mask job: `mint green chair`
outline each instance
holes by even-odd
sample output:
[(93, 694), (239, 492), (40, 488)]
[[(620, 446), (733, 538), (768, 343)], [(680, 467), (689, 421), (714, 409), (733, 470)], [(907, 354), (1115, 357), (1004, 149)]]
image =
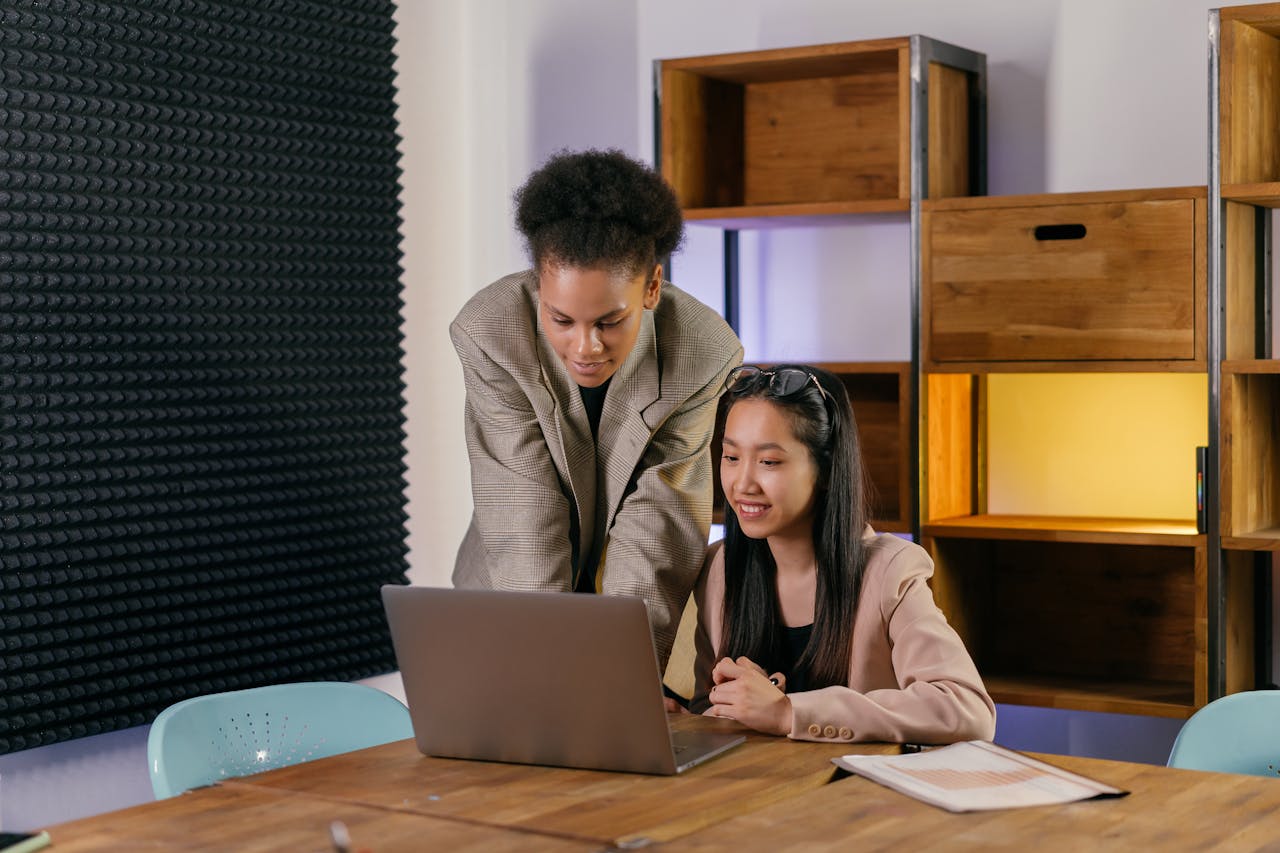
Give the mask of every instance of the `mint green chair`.
[(1208, 704), (1195, 713), (1182, 727), (1174, 743), (1168, 763), (1170, 767), (1237, 773), (1280, 778), (1280, 690), (1259, 690), (1228, 695)]
[(373, 688), (344, 682), (312, 682), (275, 685), (200, 696), (178, 702), (160, 713), (150, 729), (147, 749), (151, 783), (157, 800), (170, 797), (195, 787), (414, 736), (407, 708), (392, 696)]

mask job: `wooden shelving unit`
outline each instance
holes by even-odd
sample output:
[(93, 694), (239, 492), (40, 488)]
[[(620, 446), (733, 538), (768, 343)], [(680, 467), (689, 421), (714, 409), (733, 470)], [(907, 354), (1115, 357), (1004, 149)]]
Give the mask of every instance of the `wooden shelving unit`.
[[(1211, 621), (1231, 619), (1232, 686), (1245, 685), (1252, 666), (1252, 588), (1238, 583), (1222, 592), (1232, 598), (1226, 615), (1211, 607), (1207, 575), (1212, 538), (1188, 518), (1078, 517), (988, 512), (988, 462), (994, 451), (989, 431), (988, 376), (1001, 373), (1089, 374), (1096, 385), (1107, 374), (1207, 373), (1209, 361), (1206, 249), (1208, 194), (1202, 187), (926, 201), (922, 231), (922, 343), (925, 374), (923, 542), (936, 561), (934, 588), (941, 606), (966, 641), (997, 701), (1078, 710), (1185, 717), (1212, 698), (1207, 640)], [(1195, 454), (1194, 440), (1161, 467), (1187, 466)], [(1168, 414), (1181, 420), (1205, 418), (1203, 410)], [(1195, 482), (1187, 478), (1188, 512)]]
[[(726, 317), (737, 328), (737, 231), (814, 225), (819, 222), (855, 223), (862, 217), (907, 214), (912, 232), (913, 259), (918, 241), (920, 200), (985, 192), (985, 57), (923, 36), (894, 38), (661, 60), (655, 63), (656, 149), (661, 172), (675, 190), (689, 224), (719, 227), (724, 231)], [(911, 362), (823, 362), (843, 379), (851, 395), (864, 446), (864, 463), (876, 494), (874, 526), (883, 531), (910, 533), (918, 530), (918, 356), (913, 345)], [(909, 287), (915, 313), (919, 303), (919, 271), (913, 262)], [(791, 360), (821, 360), (816, 351)]]
[[(880, 528), (916, 533), (935, 559), (934, 590), (940, 605), (964, 638), (997, 702), (1183, 718), (1222, 693), (1254, 688), (1267, 665), (1255, 640), (1271, 621), (1254, 603), (1271, 595), (1261, 561), (1280, 551), (1280, 364), (1270, 351), (1269, 214), (1280, 198), (1280, 3), (1211, 10), (1211, 123), (1209, 186), (985, 198), (985, 60), (977, 54), (918, 37), (659, 61), (655, 69), (659, 160), (690, 221), (724, 228), (726, 316), (736, 323), (736, 230), (811, 224), (815, 221), (907, 212), (911, 229), (914, 340), (910, 365), (828, 364), (849, 383), (863, 435), (868, 468), (882, 498)], [(1193, 416), (1208, 429), (1202, 528), (1193, 518), (1087, 517), (988, 512), (988, 376), (998, 373), (1111, 374), (1199, 374), (1208, 387), (1206, 406)], [(1189, 464), (1195, 447), (1170, 450), (1169, 470)]]
[[(1280, 27), (1280, 2), (1210, 10), (1209, 258), (1210, 306), (1217, 324), (1210, 327), (1210, 395), (1216, 420), (1211, 424), (1218, 438), (1211, 456), (1217, 511), (1212, 520), (1207, 583), (1213, 607), (1208, 642), (1211, 653), (1228, 652), (1212, 679), (1218, 693), (1247, 688), (1271, 679), (1271, 638), (1275, 617), (1269, 610), (1275, 554), (1280, 551), (1280, 362), (1272, 351), (1270, 241), (1272, 210), (1280, 205)], [(1251, 673), (1230, 655), (1246, 622), (1257, 627), (1256, 661)], [(1256, 609), (1245, 606), (1244, 601), (1260, 603)]]

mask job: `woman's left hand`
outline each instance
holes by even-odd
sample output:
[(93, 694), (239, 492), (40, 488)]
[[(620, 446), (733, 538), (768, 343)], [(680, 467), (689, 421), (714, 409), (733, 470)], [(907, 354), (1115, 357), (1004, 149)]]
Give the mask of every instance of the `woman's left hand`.
[(790, 700), (763, 672), (761, 668), (745, 657), (734, 660), (724, 657), (713, 669), (713, 686), (708, 697), (712, 704), (705, 715), (731, 718), (755, 730), (770, 734), (785, 735), (791, 732), (793, 715)]

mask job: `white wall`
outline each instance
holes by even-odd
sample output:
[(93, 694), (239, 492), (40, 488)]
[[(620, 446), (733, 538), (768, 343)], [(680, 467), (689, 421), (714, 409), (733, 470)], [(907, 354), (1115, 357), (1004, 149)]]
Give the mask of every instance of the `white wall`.
[(527, 175), (551, 154), (563, 148), (616, 147), (635, 154), (639, 115), (635, 85), (635, 0), (414, 0), (401, 3), (397, 16), (403, 183), (406, 391), (410, 564), (413, 583), (447, 586), (456, 550), (470, 516), (469, 472), (462, 430), (463, 391), (460, 368), (448, 337), (448, 325), (467, 298), (494, 279), (527, 266), (523, 245), (512, 224), (512, 194)]

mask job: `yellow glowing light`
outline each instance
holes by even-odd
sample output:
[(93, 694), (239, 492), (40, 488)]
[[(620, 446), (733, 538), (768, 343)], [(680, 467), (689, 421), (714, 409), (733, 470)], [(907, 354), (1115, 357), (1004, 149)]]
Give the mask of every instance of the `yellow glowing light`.
[(1208, 443), (1207, 380), (1204, 374), (1002, 374), (989, 376), (987, 400), (988, 512), (1059, 516), (1086, 516), (1157, 519), (1195, 519), (1195, 447)]

